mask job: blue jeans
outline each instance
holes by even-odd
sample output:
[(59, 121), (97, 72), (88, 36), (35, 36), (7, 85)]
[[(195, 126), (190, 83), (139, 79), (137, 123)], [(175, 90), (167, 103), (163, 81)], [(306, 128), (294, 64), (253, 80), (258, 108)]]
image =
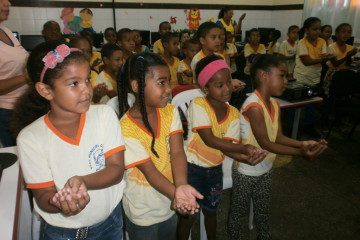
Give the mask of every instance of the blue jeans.
[(1, 144), (5, 147), (15, 146), (16, 144), (15, 138), (14, 138), (12, 134), (9, 130), (9, 125), (10, 119), (12, 112), (12, 110), (8, 109), (0, 108), (0, 140)]
[(176, 214), (174, 214), (171, 218), (165, 221), (155, 224), (148, 226), (140, 226), (133, 223), (126, 217), (125, 222), (126, 230), (129, 236), (130, 240), (160, 240), (164, 239), (169, 240), (175, 240), (176, 238), (176, 232), (178, 220)]
[[(122, 240), (123, 227), (122, 214), (121, 201), (106, 220), (102, 222), (96, 224), (87, 228), (82, 228), (82, 233), (87, 232), (86, 237), (84, 234), (81, 238), (81, 230), (77, 229), (66, 228), (56, 227), (49, 224), (42, 219), (41, 218), (40, 236), (40, 240), (61, 240), (80, 239), (95, 240), (99, 239), (106, 240)], [(77, 233), (80, 237), (76, 238)]]

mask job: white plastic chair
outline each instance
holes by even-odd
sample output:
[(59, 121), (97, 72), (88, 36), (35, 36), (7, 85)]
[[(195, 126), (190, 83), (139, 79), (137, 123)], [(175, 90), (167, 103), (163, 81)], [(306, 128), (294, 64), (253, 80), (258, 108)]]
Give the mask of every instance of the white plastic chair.
[(192, 90), (187, 90), (179, 93), (172, 99), (171, 104), (176, 105), (174, 106), (179, 107), (186, 117), (186, 115), (187, 109), (190, 103), (193, 99), (197, 97), (202, 97), (206, 95), (199, 89), (190, 89)]
[[(119, 109), (118, 98), (117, 96), (112, 98), (107, 102), (108, 107), (109, 106), (112, 107), (114, 111), (115, 111), (118, 116), (119, 114)], [(130, 93), (128, 93), (128, 100), (127, 98), (130, 107), (134, 104), (135, 100), (135, 98), (134, 94)]]

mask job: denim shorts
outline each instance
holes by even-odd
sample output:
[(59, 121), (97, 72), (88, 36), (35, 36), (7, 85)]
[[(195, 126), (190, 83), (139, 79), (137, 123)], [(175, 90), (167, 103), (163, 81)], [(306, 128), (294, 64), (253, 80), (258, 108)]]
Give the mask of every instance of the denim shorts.
[(164, 239), (169, 240), (175, 240), (176, 238), (176, 233), (177, 225), (178, 221), (177, 214), (173, 214), (173, 216), (167, 220), (166, 220), (162, 222), (147, 226), (141, 226), (137, 225), (132, 222), (125, 216), (125, 228), (129, 236), (129, 240), (160, 240)]
[(222, 164), (214, 167), (205, 168), (194, 164), (188, 163), (188, 184), (192, 185), (195, 189), (201, 193), (205, 197), (202, 199), (198, 199), (198, 202), (201, 207), (209, 211), (216, 211), (219, 204), (223, 186), (223, 177)]
[(98, 239), (107, 240), (122, 240), (123, 227), (122, 214), (121, 201), (109, 216), (109, 217), (102, 222), (96, 224), (91, 226), (77, 229), (66, 228), (56, 227), (49, 224), (42, 219), (41, 218), (40, 236), (40, 240), (58, 240), (81, 239), (94, 240)]

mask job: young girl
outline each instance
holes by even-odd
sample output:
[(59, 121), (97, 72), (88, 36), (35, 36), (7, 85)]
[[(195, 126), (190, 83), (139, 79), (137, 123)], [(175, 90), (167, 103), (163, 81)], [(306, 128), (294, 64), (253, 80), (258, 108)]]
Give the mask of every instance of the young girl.
[(139, 30), (133, 30), (133, 38), (135, 43), (135, 47), (134, 52), (139, 52), (137, 53), (144, 52), (150, 52), (149, 48), (145, 45), (142, 45), (142, 37)]
[(255, 90), (246, 100), (243, 105), (241, 110), (240, 125), (240, 135), (242, 144), (251, 144), (259, 148), (270, 152), (263, 161), (251, 166), (252, 165), (235, 162), (232, 171), (233, 187), (232, 198), (229, 212), (228, 239), (239, 239), (241, 233), (241, 229), (240, 225), (248, 209), (250, 199), (252, 199), (254, 204), (254, 212), (256, 228), (258, 233), (258, 240), (268, 240), (272, 239), (270, 235), (269, 226), (269, 208), (270, 194), (272, 178), (272, 164), (277, 154), (288, 154), (295, 155), (314, 156), (323, 152), (327, 146), (326, 140), (314, 141), (297, 141), (284, 136), (282, 132), (279, 103), (270, 96), (280, 96), (283, 92), (285, 88), (287, 70), (286, 63), (277, 56), (267, 54), (260, 56), (252, 66), (251, 73)]
[(180, 32), (179, 37), (179, 43), (178, 47), (179, 51), (177, 57), (178, 57), (180, 61), (184, 59), (185, 59), (186, 56), (185, 55), (183, 51), (184, 45), (187, 40), (190, 40), (190, 32), (188, 30), (184, 30)]
[(40, 239), (122, 239), (121, 200), (125, 183), (122, 179), (124, 170), (124, 143), (116, 114), (110, 107), (101, 105), (94, 106), (90, 104), (92, 96), (92, 88), (88, 79), (90, 71), (90, 66), (88, 60), (80, 50), (53, 42), (40, 44), (31, 52), (27, 66), (28, 72), (33, 84), (30, 89), (20, 100), (17, 105), (14, 118), (17, 131), (21, 130), (17, 139), (21, 167), (28, 188), (32, 190), (34, 197), (34, 209), (42, 218), (40, 234)]
[[(170, 72), (166, 63), (159, 55), (150, 53), (138, 53), (130, 57), (125, 66), (119, 81), (119, 116), (125, 114), (120, 121), (124, 134), (126, 150), (125, 163), (127, 184), (124, 193), (123, 204), (126, 217), (126, 228), (131, 240), (154, 239), (176, 239), (177, 216), (171, 207), (184, 213), (194, 214), (198, 207), (195, 199), (203, 197), (193, 188), (187, 184), (186, 174), (187, 172), (186, 159), (183, 147), (182, 127), (177, 108), (168, 104), (171, 90), (170, 85)], [(127, 102), (127, 92), (128, 88), (135, 94), (136, 98), (134, 105), (130, 108)]]
[(333, 42), (332, 37), (331, 39), (332, 33), (332, 26), (330, 25), (323, 25), (321, 28), (321, 30), (320, 37), (324, 39), (326, 42), (327, 46), (331, 45)]
[[(188, 110), (188, 137), (185, 143), (188, 163), (188, 180), (189, 184), (195, 187), (204, 197), (199, 203), (205, 216), (205, 225), (208, 239), (216, 239), (216, 211), (221, 197), (223, 176), (222, 169), (222, 163), (225, 157), (225, 154), (238, 161), (244, 161), (250, 164), (256, 164), (267, 155), (267, 151), (261, 151), (250, 145), (245, 146), (239, 143), (240, 136), (239, 121), (239, 111), (227, 103), (230, 99), (232, 90), (231, 73), (229, 68), (225, 61), (215, 55), (211, 55), (199, 61), (196, 68), (196, 73), (199, 85), (207, 97), (195, 98), (191, 103)], [(191, 228), (195, 218), (187, 216), (181, 216), (178, 228), (178, 239), (188, 239)]]
[[(334, 57), (333, 55), (327, 53), (327, 46), (325, 40), (319, 37), (321, 26), (321, 20), (315, 17), (311, 17), (306, 19), (303, 26), (306, 36), (298, 42), (298, 45), (296, 53), (296, 63), (294, 71), (294, 77), (298, 83), (299, 82), (314, 86), (314, 85), (318, 86), (320, 82), (321, 71), (322, 69), (322, 64)], [(311, 104), (306, 107), (304, 127), (304, 131), (316, 137), (320, 137), (320, 134), (318, 134), (314, 127), (314, 120), (315, 104)]]

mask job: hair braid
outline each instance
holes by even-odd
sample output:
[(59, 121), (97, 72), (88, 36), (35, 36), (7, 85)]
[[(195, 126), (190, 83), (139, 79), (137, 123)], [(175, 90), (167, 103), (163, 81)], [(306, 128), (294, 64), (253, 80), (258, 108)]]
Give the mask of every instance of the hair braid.
[[(138, 60), (139, 68), (141, 72), (140, 77), (138, 83), (139, 92), (138, 93), (140, 106), (141, 116), (142, 114), (142, 119), (146, 127), (151, 134), (152, 136), (151, 150), (154, 155), (158, 158), (159, 158), (159, 156), (154, 147), (155, 145), (155, 138), (153, 130), (150, 124), (149, 125), (148, 117), (146, 109), (145, 100), (145, 96), (144, 92), (145, 86), (145, 64), (143, 60), (141, 59), (136, 59)], [(160, 119), (157, 120), (160, 121)]]
[(127, 99), (127, 95), (129, 87), (129, 65), (127, 62), (119, 72), (117, 78), (118, 101), (119, 105), (119, 118), (121, 118), (126, 112), (130, 107)]

